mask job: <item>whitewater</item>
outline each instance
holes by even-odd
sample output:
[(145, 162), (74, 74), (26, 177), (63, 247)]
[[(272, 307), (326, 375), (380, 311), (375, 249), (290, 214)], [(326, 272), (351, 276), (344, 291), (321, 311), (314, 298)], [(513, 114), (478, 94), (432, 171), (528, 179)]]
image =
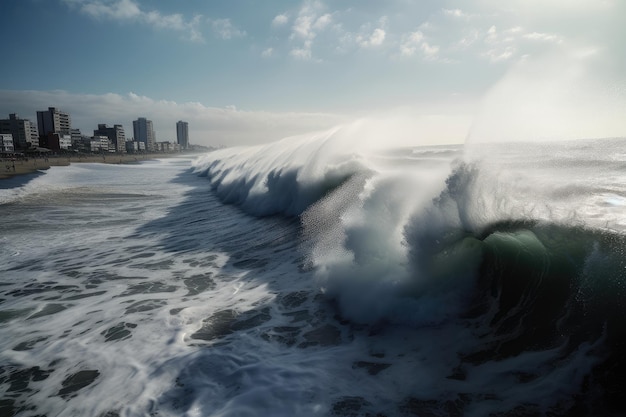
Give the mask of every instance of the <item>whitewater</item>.
[(426, 146), (416, 137), (412, 145), (395, 141), (392, 132), (374, 128), (365, 120), (320, 132), (287, 138), (266, 145), (221, 149), (196, 157), (165, 158), (133, 165), (77, 164), (0, 182), (0, 416), (433, 416), (625, 415), (622, 391), (625, 377), (626, 217), (626, 138), (530, 143), (521, 142)]

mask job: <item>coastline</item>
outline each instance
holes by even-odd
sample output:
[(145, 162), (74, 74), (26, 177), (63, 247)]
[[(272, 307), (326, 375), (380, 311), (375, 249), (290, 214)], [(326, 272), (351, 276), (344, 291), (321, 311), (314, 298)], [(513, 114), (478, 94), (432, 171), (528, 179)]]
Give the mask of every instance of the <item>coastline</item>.
[(150, 153), (146, 154), (120, 154), (98, 155), (79, 155), (36, 157), (30, 157), (26, 159), (0, 159), (0, 181), (4, 179), (9, 179), (18, 176), (36, 173), (40, 171), (46, 170), (54, 166), (67, 166), (73, 163), (94, 163), (117, 164), (130, 164), (155, 159), (194, 155), (187, 153)]

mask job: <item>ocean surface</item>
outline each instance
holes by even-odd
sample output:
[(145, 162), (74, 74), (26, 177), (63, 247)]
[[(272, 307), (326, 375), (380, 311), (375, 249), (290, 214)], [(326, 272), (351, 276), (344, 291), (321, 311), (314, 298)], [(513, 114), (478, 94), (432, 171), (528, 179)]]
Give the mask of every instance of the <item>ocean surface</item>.
[(256, 147), (223, 149), (193, 158), (169, 158), (132, 165), (77, 164), (0, 182), (0, 416), (557, 416), (564, 415), (605, 416), (625, 414), (626, 359), (626, 139), (542, 143), (473, 144), (441, 146), (397, 146), (387, 143), (361, 143), (349, 126)]

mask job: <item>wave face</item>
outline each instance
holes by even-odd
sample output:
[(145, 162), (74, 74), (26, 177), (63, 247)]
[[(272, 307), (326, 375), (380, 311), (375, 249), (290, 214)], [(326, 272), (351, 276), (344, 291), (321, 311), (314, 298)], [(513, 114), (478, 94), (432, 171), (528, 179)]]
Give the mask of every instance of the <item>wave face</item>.
[[(359, 127), (349, 126), (310, 136), (297, 137), (260, 147), (211, 152), (195, 162), (195, 171), (208, 177), (217, 195), (224, 203), (233, 203), (254, 216), (283, 215), (300, 218), (303, 253), (322, 291), (336, 306), (341, 317), (356, 326), (368, 326), (373, 333), (390, 327), (448, 338), (427, 342), (436, 345), (455, 343), (443, 350), (447, 356), (434, 397), (445, 397), (444, 392), (457, 392), (435, 408), (448, 414), (485, 415), (506, 410), (514, 415), (579, 413), (596, 416), (624, 411), (618, 396), (626, 368), (622, 355), (626, 341), (623, 310), (626, 282), (624, 207), (626, 203), (624, 140), (579, 141), (535, 145), (516, 144), (480, 146), (396, 147), (382, 144), (359, 146)], [(417, 402), (415, 408), (424, 411), (424, 402)]]

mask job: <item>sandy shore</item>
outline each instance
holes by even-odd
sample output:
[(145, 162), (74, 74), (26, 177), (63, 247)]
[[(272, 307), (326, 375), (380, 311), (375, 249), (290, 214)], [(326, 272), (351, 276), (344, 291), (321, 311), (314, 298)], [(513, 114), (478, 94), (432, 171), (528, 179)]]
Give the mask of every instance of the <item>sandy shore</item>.
[(182, 156), (185, 154), (173, 153), (171, 154), (138, 154), (120, 155), (114, 154), (102, 156), (81, 155), (67, 156), (58, 156), (42, 157), (23, 159), (0, 159), (0, 179), (4, 179), (48, 169), (53, 166), (66, 166), (72, 163), (95, 163), (122, 164), (135, 163), (146, 160)]

